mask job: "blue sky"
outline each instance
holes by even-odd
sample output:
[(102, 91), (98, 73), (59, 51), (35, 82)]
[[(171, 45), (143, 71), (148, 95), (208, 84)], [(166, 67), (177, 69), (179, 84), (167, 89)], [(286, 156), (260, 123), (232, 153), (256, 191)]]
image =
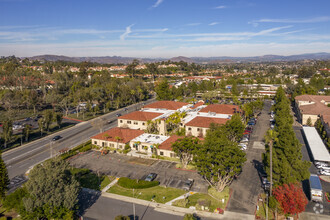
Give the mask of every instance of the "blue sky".
[(286, 55), (319, 52), (330, 52), (330, 0), (324, 0), (0, 0), (0, 56), (14, 55), (19, 56), (29, 56), (47, 54), (51, 54), (71, 56), (120, 56), (143, 57), (203, 56), (253, 56), (269, 54)]

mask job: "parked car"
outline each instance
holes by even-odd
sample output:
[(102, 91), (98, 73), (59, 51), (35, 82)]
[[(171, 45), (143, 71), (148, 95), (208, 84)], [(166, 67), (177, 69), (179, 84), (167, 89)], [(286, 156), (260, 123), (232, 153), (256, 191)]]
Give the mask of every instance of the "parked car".
[(240, 146), (242, 150), (246, 150), (247, 148), (247, 144), (243, 143), (239, 143), (238, 146)]
[(249, 120), (248, 125), (253, 126), (255, 125), (255, 122), (251, 121), (250, 122)]
[(243, 137), (240, 142), (248, 142), (250, 140), (248, 138), (244, 137)]
[(121, 115), (122, 114), (118, 113), (117, 112), (116, 117), (120, 117)]
[(149, 181), (149, 182), (154, 180), (157, 176), (157, 174), (155, 173), (150, 173), (150, 175), (149, 173), (145, 179), (145, 181)]
[(52, 139), (52, 141), (54, 141), (58, 140), (62, 138), (60, 135), (56, 135), (58, 136), (54, 136)]
[(188, 180), (184, 181), (183, 189), (187, 191), (191, 191), (190, 190), (194, 182), (194, 179), (190, 179), (190, 177)]
[(330, 170), (324, 170), (322, 169), (318, 172), (322, 175), (325, 175), (330, 176)]
[(319, 166), (317, 165), (322, 166), (327, 166), (329, 165), (323, 162), (314, 162), (315, 166)]

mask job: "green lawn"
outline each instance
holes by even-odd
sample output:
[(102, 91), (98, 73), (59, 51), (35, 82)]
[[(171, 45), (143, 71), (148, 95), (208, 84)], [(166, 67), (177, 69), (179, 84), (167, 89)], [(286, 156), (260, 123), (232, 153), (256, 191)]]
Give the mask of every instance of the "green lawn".
[[(140, 189), (134, 190), (134, 197), (140, 199), (151, 201), (152, 197), (155, 195), (154, 200), (159, 203), (165, 203), (186, 193), (186, 191), (180, 189), (172, 188), (167, 188), (160, 186), (157, 186), (145, 189)], [(121, 195), (131, 197), (133, 197), (133, 190), (124, 188), (116, 184), (107, 191), (107, 192)]]
[(116, 178), (112, 176), (110, 176), (110, 177), (105, 175), (104, 174), (103, 179), (100, 186), (100, 190), (101, 190), (109, 184)]
[[(181, 199), (183, 200), (178, 200), (173, 203), (173, 205), (181, 207), (189, 208), (191, 206), (195, 206), (198, 210), (200, 205), (198, 204), (200, 200), (200, 203), (202, 204), (201, 200), (206, 202), (203, 202), (210, 205), (208, 207), (211, 212), (217, 208), (221, 208), (224, 209), (229, 198), (229, 188), (227, 187), (221, 192), (217, 192), (212, 188), (209, 189), (209, 194), (198, 193), (192, 194), (194, 195), (189, 196), (187, 200)], [(224, 203), (222, 203), (222, 199), (224, 199)], [(212, 196), (208, 195), (212, 193)], [(215, 197), (219, 199), (212, 198)]]

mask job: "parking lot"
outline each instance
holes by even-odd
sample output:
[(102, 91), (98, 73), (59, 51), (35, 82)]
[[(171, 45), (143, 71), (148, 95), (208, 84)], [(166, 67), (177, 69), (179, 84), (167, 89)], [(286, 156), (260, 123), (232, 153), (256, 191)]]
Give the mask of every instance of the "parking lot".
[(262, 168), (262, 154), (265, 150), (265, 147), (263, 139), (266, 132), (269, 128), (269, 122), (270, 116), (269, 114), (271, 105), (269, 101), (265, 101), (264, 107), (257, 121), (256, 125), (253, 126), (253, 132), (251, 133), (246, 152), (246, 156), (247, 160), (244, 165), (241, 173), (237, 180), (234, 181), (230, 187), (232, 188), (233, 192), (227, 208), (230, 211), (243, 213), (250, 214), (254, 214), (256, 207), (258, 196), (263, 190), (261, 186), (261, 180), (258, 174)]
[(190, 171), (177, 169), (174, 162), (152, 159), (147, 159), (115, 154), (102, 155), (97, 151), (90, 151), (76, 156), (69, 161), (71, 165), (78, 168), (87, 168), (97, 173), (119, 177), (128, 177), (134, 179), (143, 179), (150, 173), (157, 173), (156, 181), (159, 181), (161, 186), (180, 188), (182, 189), (184, 181), (190, 178), (194, 179), (194, 183), (190, 191), (207, 193), (208, 185), (206, 181), (195, 171)]

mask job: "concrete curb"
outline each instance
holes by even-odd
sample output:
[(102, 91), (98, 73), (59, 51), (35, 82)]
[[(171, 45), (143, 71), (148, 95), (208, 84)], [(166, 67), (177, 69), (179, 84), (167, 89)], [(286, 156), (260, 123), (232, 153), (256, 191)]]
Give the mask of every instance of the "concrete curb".
[(176, 215), (182, 216), (187, 213), (196, 213), (198, 216), (211, 218), (215, 218), (217, 219), (222, 218), (242, 220), (254, 220), (256, 216), (246, 214), (238, 213), (227, 211), (225, 211), (223, 215), (222, 215), (215, 213), (202, 211), (198, 211), (186, 208), (177, 207), (159, 203), (143, 200), (130, 197), (127, 197), (111, 193), (102, 192), (101, 196), (113, 199), (120, 200), (125, 202), (134, 203), (138, 204), (155, 208), (156, 211), (175, 214)]

